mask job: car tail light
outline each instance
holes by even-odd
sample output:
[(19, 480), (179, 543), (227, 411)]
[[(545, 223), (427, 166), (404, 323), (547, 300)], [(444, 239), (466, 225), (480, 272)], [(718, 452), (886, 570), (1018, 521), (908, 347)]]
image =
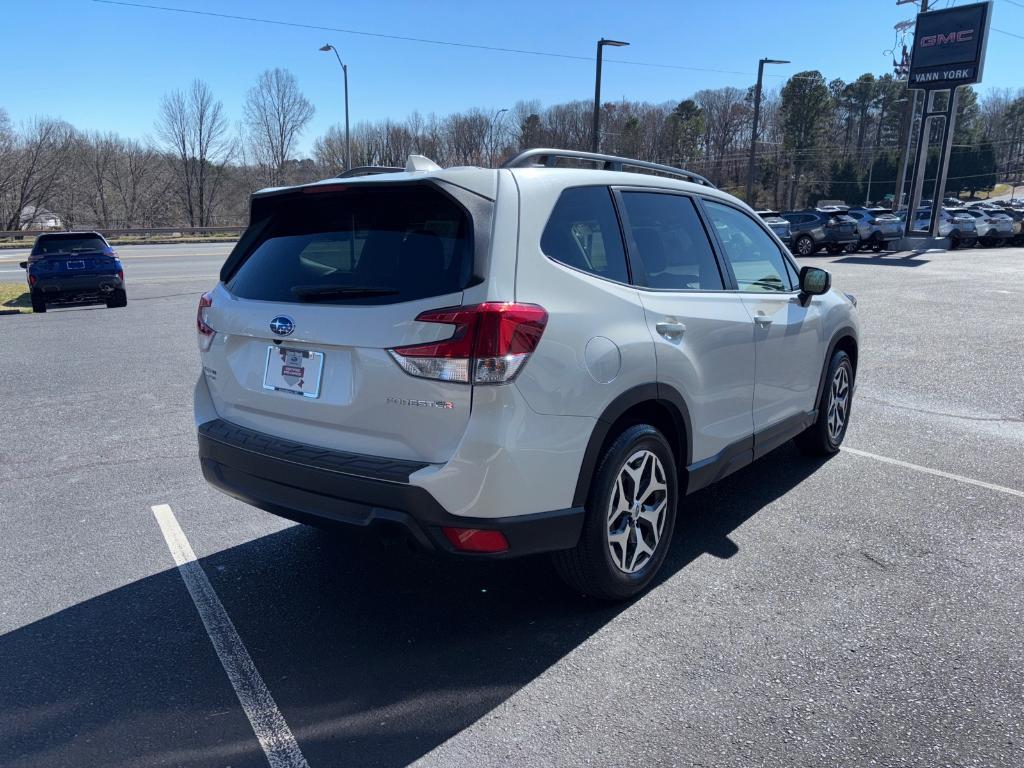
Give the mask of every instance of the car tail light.
[(124, 280), (124, 274), (123, 270), (118, 270), (116, 274), (123, 283)]
[(212, 306), (212, 295), (209, 291), (201, 295), (198, 305), (196, 323), (198, 333), (205, 338), (205, 342), (201, 338), (201, 344), (205, 350), (211, 342), (216, 330), (210, 326), (207, 321), (207, 312)]
[(469, 528), (442, 527), (445, 536), (455, 549), (465, 552), (488, 553), (499, 553), (507, 551), (509, 547), (506, 537), (501, 531)]
[(450, 338), (435, 342), (400, 347), (390, 350), (391, 355), (408, 374), (418, 377), (463, 383), (498, 384), (510, 382), (523, 367), (539, 343), (549, 315), (538, 305), (497, 302), (476, 305), (445, 308), (422, 313), (415, 319), (420, 322), (454, 325), (456, 329)]
[(36, 285), (37, 281), (37, 277), (34, 275), (29, 274), (31, 275), (28, 276), (29, 285), (33, 287)]

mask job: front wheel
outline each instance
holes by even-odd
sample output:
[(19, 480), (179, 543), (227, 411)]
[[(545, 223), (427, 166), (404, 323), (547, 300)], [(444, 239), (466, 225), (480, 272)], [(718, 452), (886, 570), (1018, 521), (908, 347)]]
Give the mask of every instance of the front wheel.
[(829, 364), (825, 387), (818, 405), (818, 414), (814, 423), (794, 439), (798, 447), (804, 453), (810, 455), (825, 456), (835, 454), (839, 450), (848, 427), (853, 393), (854, 371), (851, 359), (845, 351), (837, 350), (833, 354)]
[(955, 250), (961, 247), (962, 243), (961, 238), (957, 235), (950, 235), (950, 250)]
[(46, 313), (46, 303), (41, 294), (37, 291), (32, 291), (30, 295), (33, 313)]
[(678, 485), (673, 452), (662, 434), (650, 424), (637, 424), (623, 431), (604, 452), (591, 484), (582, 532), (576, 548), (553, 553), (554, 564), (561, 577), (574, 590), (603, 600), (623, 600), (633, 597), (648, 586), (664, 562), (673, 534), (678, 496)]

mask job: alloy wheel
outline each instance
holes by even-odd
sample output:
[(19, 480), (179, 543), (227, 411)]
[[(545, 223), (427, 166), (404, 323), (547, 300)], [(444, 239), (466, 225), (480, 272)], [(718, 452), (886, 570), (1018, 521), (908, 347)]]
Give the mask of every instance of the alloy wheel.
[(667, 516), (669, 498), (664, 467), (656, 454), (649, 450), (639, 450), (628, 458), (618, 473), (609, 506), (607, 522), (607, 542), (612, 561), (620, 571), (631, 574), (641, 570), (653, 557), (661, 539)]
[(848, 369), (845, 365), (840, 365), (837, 369), (831, 382), (827, 418), (827, 423), (830, 440), (837, 445), (842, 437), (848, 418), (850, 398), (849, 374)]

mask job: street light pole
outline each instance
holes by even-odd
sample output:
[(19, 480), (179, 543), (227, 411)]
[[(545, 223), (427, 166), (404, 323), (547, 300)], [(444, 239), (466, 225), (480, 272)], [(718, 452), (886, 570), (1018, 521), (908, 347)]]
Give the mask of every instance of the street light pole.
[(600, 100), (602, 69), (603, 47), (607, 45), (617, 47), (629, 46), (628, 42), (612, 40), (602, 38), (597, 42), (596, 63), (595, 90), (593, 113), (592, 146), (592, 150), (595, 154), (600, 151)]
[[(497, 110), (491, 120), (489, 125), (488, 136), (488, 151), (491, 156), (493, 156), (494, 148), (494, 126), (499, 117), (504, 113), (510, 111), (506, 108), (502, 108)], [(489, 156), (488, 161), (493, 160)]]
[(759, 122), (759, 118), (762, 95), (764, 65), (769, 64), (788, 64), (790, 61), (761, 58), (759, 62), (757, 83), (755, 88), (753, 122), (746, 188), (746, 200), (748, 204), (753, 205), (752, 195)]
[(344, 81), (345, 132), (345, 138), (346, 154), (345, 158), (346, 170), (351, 170), (351, 151), (349, 121), (349, 104), (348, 89), (347, 64), (343, 63), (337, 50), (332, 44), (326, 44), (318, 50), (325, 52), (333, 50), (336, 55), (339, 64), (342, 68)]

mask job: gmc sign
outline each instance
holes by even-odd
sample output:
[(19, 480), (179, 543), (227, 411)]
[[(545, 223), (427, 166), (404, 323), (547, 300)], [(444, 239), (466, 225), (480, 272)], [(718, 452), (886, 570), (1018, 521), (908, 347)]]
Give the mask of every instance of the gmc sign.
[(911, 88), (939, 89), (979, 82), (982, 74), (986, 39), (991, 13), (991, 1), (923, 13), (917, 17), (912, 58), (910, 63), (909, 84)]
[(955, 31), (948, 34), (926, 35), (921, 38), (919, 43), (921, 47), (939, 46), (953, 43), (966, 42), (973, 40), (975, 32), (974, 28), (969, 30)]

